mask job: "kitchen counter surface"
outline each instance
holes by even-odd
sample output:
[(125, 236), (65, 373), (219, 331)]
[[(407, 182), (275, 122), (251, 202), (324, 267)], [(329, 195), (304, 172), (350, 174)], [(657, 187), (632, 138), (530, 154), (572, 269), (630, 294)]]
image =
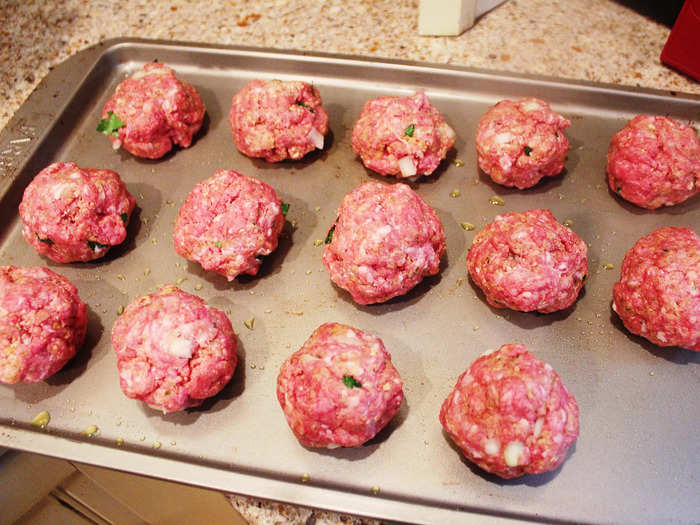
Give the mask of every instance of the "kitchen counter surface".
[(363, 0), (266, 0), (188, 1), (150, 2), (143, 0), (66, 0), (59, 2), (45, 2), (41, 0), (6, 0), (0, 4), (0, 17), (4, 22), (0, 31), (0, 128), (4, 127), (11, 116), (53, 66), (80, 50), (105, 39), (125, 36), (330, 52), (433, 62), (637, 86), (700, 94), (700, 84), (662, 65), (658, 57), (671, 30), (616, 2), (608, 0), (510, 0), (479, 19), (474, 27), (458, 37), (422, 37), (417, 34), (417, 1)]
[[(170, 2), (86, 0), (64, 0), (56, 3), (39, 0), (4, 0), (0, 5), (0, 130), (52, 67), (71, 55), (102, 40), (117, 37), (137, 37), (265, 47), (393, 58), (543, 75), (700, 94), (700, 84), (662, 65), (658, 58), (671, 30), (617, 2), (607, 0), (510, 0), (479, 19), (474, 27), (458, 37), (424, 37), (417, 35), (417, 1), (395, 0), (292, 0), (228, 1), (174, 0)], [(233, 496), (233, 505), (253, 523), (361, 523), (357, 519)]]

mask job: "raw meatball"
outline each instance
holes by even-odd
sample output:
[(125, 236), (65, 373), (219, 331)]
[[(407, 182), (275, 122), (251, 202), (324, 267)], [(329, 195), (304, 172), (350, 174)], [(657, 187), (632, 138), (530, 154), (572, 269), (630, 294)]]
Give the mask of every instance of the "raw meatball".
[(700, 192), (700, 186), (697, 182), (700, 175), (700, 142), (693, 129), (670, 118), (660, 116), (638, 115), (612, 137), (607, 157), (608, 182), (611, 189), (626, 200), (644, 208), (653, 209), (663, 206), (671, 206), (682, 202)]
[(355, 152), (360, 156), (365, 167), (383, 175), (392, 175), (401, 178), (432, 174), (454, 145), (456, 138), (455, 132), (444, 120), (438, 109), (434, 107), (423, 92), (419, 92), (410, 97), (385, 96), (368, 101), (364, 106), (353, 130), (352, 137), (352, 145)]
[(380, 303), (404, 294), (420, 282), (424, 277), (438, 273), (441, 258), (446, 249), (444, 228), (436, 212), (416, 193), (407, 185), (400, 183), (390, 185), (377, 182), (367, 182), (358, 187), (344, 197), (338, 210), (338, 217), (329, 230), (323, 260), (333, 282), (338, 286), (347, 290), (358, 304)]
[(115, 92), (104, 105), (102, 118), (108, 120), (107, 124), (101, 124), (97, 129), (108, 134), (115, 148), (121, 146), (134, 155), (151, 159), (158, 159), (171, 150), (174, 145), (189, 147), (195, 134), (201, 127), (205, 112), (205, 108), (201, 98), (193, 86), (177, 78), (173, 69), (163, 64), (154, 62), (145, 65), (131, 77), (126, 79), (118, 85)]
[(497, 183), (505, 186), (523, 189), (536, 185), (543, 177), (558, 175), (563, 169), (569, 147), (569, 143), (563, 131), (570, 126), (570, 121), (552, 111), (547, 103), (535, 98), (522, 98), (514, 101), (503, 100), (490, 109), (481, 119), (477, 127), (476, 142), (478, 166)]
[(233, 97), (229, 118), (235, 145), (244, 154), (250, 157), (260, 157), (269, 162), (277, 162), (287, 159), (297, 160), (317, 148), (324, 149), (324, 135), (328, 133), (328, 113), (322, 105), (321, 97), (317, 88), (305, 82), (272, 80), (253, 80)]
[(460, 376), (454, 389), (445, 400), (440, 411), (440, 422), (468, 459), (483, 469), (504, 478), (511, 478), (527, 474), (538, 474), (556, 469), (565, 459), (567, 451), (579, 433), (578, 407), (575, 399), (563, 385), (560, 378), (550, 365), (541, 361), (528, 352), (523, 344), (505, 344), (497, 350), (481, 356)]
[(204, 269), (214, 271), (224, 276), (230, 281), (241, 273), (256, 275), (261, 264), (261, 258), (275, 250), (278, 244), (278, 237), (284, 225), (281, 203), (274, 191), (269, 185), (231, 170), (219, 170), (210, 178), (196, 185), (187, 197), (179, 213), (174, 232), (174, 242), (177, 253), (189, 260), (199, 262)]
[(620, 280), (613, 286), (613, 308), (630, 332), (642, 336), (659, 346), (677, 346), (700, 352), (700, 238), (691, 228), (663, 227), (642, 238), (626, 254), (622, 264)]
[(231, 379), (237, 363), (237, 341), (230, 322), (223, 312), (207, 305), (202, 299), (181, 290), (174, 286), (166, 285), (157, 292), (137, 299), (128, 306), (114, 324), (112, 331), (112, 345), (116, 354), (121, 388), (127, 397), (140, 400), (164, 413), (176, 411), (199, 405), (206, 399), (217, 394)]
[(499, 216), (476, 235), (467, 257), (467, 268), (474, 283), (482, 289), (489, 304), (496, 308), (508, 308), (521, 311), (538, 311), (542, 313), (549, 313), (567, 308), (575, 302), (587, 277), (587, 248), (585, 242), (570, 229), (558, 223), (549, 209), (536, 209), (518, 213), (510, 213)]
[(76, 287), (65, 278), (44, 267), (25, 268), (13, 266), (0, 266), (0, 382), (11, 384), (19, 382), (37, 382), (45, 379), (57, 372), (73, 357), (84, 342), (87, 325), (86, 305), (80, 300)]
[(118, 173), (105, 169), (81, 168), (72, 163), (54, 163), (42, 170), (25, 189), (19, 212), (23, 225), (22, 231), (25, 238), (39, 253), (58, 263), (93, 260), (104, 256), (110, 248), (123, 242), (126, 237), (126, 228), (135, 205), (135, 199), (127, 190)]
[(391, 357), (378, 337), (340, 323), (326, 323), (317, 328), (301, 348), (283, 363), (277, 381), (277, 397), (290, 427), (300, 442), (305, 446), (334, 448), (338, 446), (357, 447), (374, 437), (392, 418), (398, 410), (403, 399), (402, 380), (391, 362)]

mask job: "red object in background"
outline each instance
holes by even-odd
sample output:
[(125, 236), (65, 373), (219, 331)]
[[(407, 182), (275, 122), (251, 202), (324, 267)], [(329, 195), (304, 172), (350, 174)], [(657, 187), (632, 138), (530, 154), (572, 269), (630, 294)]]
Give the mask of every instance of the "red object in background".
[(686, 0), (661, 54), (661, 61), (700, 81), (700, 0)]

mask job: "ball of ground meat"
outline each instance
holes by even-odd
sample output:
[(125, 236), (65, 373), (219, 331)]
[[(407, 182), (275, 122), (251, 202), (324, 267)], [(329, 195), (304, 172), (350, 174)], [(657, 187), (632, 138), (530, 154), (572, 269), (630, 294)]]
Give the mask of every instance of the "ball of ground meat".
[(134, 155), (151, 159), (158, 159), (167, 153), (176, 145), (185, 148), (190, 146), (194, 135), (201, 127), (206, 109), (200, 96), (194, 87), (188, 83), (177, 78), (173, 69), (161, 63), (147, 63), (132, 76), (119, 84), (114, 93), (104, 105), (102, 116), (103, 120), (97, 130), (108, 134), (115, 148), (122, 147)]
[(607, 156), (607, 168), (609, 187), (624, 199), (641, 207), (649, 209), (655, 209), (661, 206), (671, 206), (684, 201), (700, 192), (698, 181), (700, 174), (700, 141), (692, 128), (667, 117), (643, 115), (638, 115), (612, 137)]
[(481, 119), (478, 125), (476, 135), (476, 144), (478, 165), (494, 182), (509, 187), (524, 189), (536, 185), (543, 177), (558, 175), (563, 169), (569, 146), (564, 130), (570, 126), (570, 121), (552, 111), (547, 102), (534, 98), (523, 98), (516, 100), (503, 100), (490, 109)]
[(277, 382), (277, 397), (290, 427), (300, 442), (305, 446), (334, 448), (338, 446), (357, 447), (374, 437), (392, 418), (398, 410), (403, 398), (402, 381), (391, 361), (391, 357), (378, 337), (352, 327), (337, 323), (327, 323), (318, 327), (300, 349), (282, 364)]
[(121, 388), (127, 397), (140, 400), (164, 413), (177, 411), (199, 405), (206, 399), (217, 394), (231, 379), (237, 363), (237, 340), (229, 320), (223, 312), (209, 306), (201, 299), (174, 286), (166, 285), (155, 293), (138, 298), (129, 305), (113, 325), (112, 334), (112, 345), (116, 354)]
[(445, 235), (443, 226), (436, 212), (416, 193), (407, 185), (400, 183), (392, 185), (375, 182), (367, 182), (356, 188), (344, 197), (338, 210), (338, 216), (328, 233), (323, 260), (333, 282), (350, 293), (355, 302), (362, 304), (380, 303), (404, 294), (418, 284), (424, 277), (438, 273), (441, 258), (445, 252)]
[(32, 267), (0, 266), (0, 382), (11, 384), (22, 382), (37, 382), (45, 379), (57, 372), (73, 357), (84, 342), (87, 326), (87, 307), (80, 299), (76, 287), (65, 278), (44, 267)]
[(271, 187), (265, 183), (232, 170), (219, 170), (210, 178), (196, 185), (187, 197), (179, 212), (174, 231), (174, 242), (177, 253), (186, 259), (200, 263), (204, 269), (214, 271), (224, 276), (230, 281), (240, 274), (256, 275), (264, 256), (275, 250), (284, 224), (281, 202)]
[(352, 135), (352, 145), (354, 150), (360, 157), (365, 167), (383, 175), (391, 175), (403, 178), (432, 174), (457, 140), (453, 129), (446, 123), (438, 109), (434, 107), (423, 92), (419, 92), (409, 97), (387, 96), (372, 99), (365, 104), (354, 127)]
[(135, 205), (135, 199), (127, 190), (118, 173), (105, 169), (81, 168), (72, 163), (54, 163), (42, 170), (25, 189), (19, 212), (23, 225), (22, 234), (39, 254), (59, 263), (93, 260), (104, 256), (111, 247), (122, 243), (126, 237), (126, 228)]
[(700, 238), (691, 228), (663, 227), (640, 239), (626, 254), (622, 264), (620, 279), (613, 287), (613, 308), (630, 332), (639, 335), (660, 346), (676, 346), (700, 352)]
[(324, 137), (328, 132), (328, 114), (322, 103), (318, 89), (312, 85), (301, 81), (257, 80), (252, 81), (237, 93), (233, 98), (229, 119), (235, 145), (244, 154), (250, 157), (263, 158), (269, 162), (277, 162), (287, 159), (297, 160), (316, 149), (324, 149)]
[(499, 216), (476, 235), (467, 257), (467, 267), (471, 279), (483, 291), (489, 304), (496, 308), (508, 308), (521, 311), (535, 311), (549, 313), (567, 308), (575, 302), (588, 275), (587, 258), (587, 247), (584, 241), (571, 230), (556, 221), (549, 209), (535, 209), (519, 213), (510, 213)]
[(467, 458), (484, 470), (504, 478), (512, 478), (527, 474), (538, 474), (556, 469), (565, 459), (567, 451), (579, 433), (578, 407), (575, 399), (562, 383), (560, 378), (550, 365), (536, 358), (521, 344), (507, 344), (476, 359), (459, 378), (455, 387), (442, 404), (439, 417), (442, 425)]

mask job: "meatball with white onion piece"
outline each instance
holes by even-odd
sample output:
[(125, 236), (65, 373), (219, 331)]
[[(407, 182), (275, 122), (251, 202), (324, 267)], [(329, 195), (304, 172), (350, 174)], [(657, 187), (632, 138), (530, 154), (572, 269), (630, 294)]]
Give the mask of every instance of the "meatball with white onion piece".
[(287, 159), (298, 160), (316, 149), (324, 149), (325, 135), (329, 132), (327, 110), (323, 107), (321, 97), (317, 88), (309, 83), (298, 81), (265, 80), (255, 79), (234, 95), (229, 116), (229, 123), (232, 130), (234, 143), (240, 152), (250, 157), (262, 158), (269, 162), (279, 162)]

